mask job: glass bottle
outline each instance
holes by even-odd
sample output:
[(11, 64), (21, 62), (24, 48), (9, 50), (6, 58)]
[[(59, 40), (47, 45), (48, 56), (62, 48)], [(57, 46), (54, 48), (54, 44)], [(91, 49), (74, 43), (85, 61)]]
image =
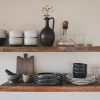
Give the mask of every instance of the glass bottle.
[(63, 24), (63, 33), (61, 37), (57, 42), (57, 46), (63, 46), (61, 47), (70, 46), (75, 46), (76, 44), (77, 43), (73, 40), (68, 38), (67, 32), (68, 26), (68, 21), (64, 21)]

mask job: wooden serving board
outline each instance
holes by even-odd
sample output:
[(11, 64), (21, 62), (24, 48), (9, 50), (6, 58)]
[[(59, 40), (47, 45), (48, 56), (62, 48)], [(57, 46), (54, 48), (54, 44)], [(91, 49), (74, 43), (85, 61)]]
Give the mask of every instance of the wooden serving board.
[(34, 56), (32, 56), (28, 58), (26, 53), (25, 55), (24, 53), (24, 58), (23, 58), (19, 56), (17, 56), (17, 67), (16, 72), (18, 75), (21, 74), (29, 74), (33, 75), (34, 71)]

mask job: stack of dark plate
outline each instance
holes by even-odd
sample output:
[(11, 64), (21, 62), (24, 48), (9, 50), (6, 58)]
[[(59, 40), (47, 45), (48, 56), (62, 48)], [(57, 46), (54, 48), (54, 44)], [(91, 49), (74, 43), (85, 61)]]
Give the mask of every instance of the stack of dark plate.
[(34, 81), (36, 85), (41, 85), (44, 86), (42, 85), (46, 86), (57, 85), (61, 85), (63, 82), (63, 75), (59, 73), (37, 73), (39, 74), (35, 74), (34, 77)]

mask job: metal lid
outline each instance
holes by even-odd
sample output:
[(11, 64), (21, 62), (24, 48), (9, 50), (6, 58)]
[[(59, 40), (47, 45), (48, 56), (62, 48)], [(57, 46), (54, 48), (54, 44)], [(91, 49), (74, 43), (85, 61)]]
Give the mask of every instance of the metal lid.
[(38, 37), (37, 31), (33, 30), (34, 31), (24, 31), (24, 37)]
[(9, 33), (9, 37), (23, 37), (23, 32), (21, 31), (10, 31)]

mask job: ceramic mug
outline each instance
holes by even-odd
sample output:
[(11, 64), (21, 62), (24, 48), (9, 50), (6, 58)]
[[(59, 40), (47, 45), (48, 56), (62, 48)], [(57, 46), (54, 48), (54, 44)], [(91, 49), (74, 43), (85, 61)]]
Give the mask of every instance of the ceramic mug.
[(22, 76), (22, 80), (25, 84), (26, 83), (30, 81), (30, 75), (27, 75), (23, 74)]

